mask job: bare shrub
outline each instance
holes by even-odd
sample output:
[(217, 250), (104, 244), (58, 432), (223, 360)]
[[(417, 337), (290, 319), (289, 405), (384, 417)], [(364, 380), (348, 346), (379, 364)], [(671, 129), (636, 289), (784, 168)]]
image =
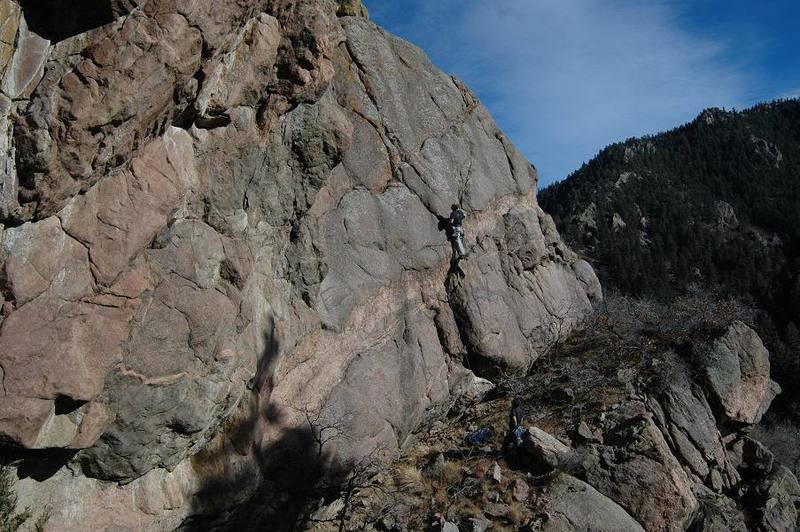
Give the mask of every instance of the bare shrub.
[(613, 334), (633, 340), (656, 342), (662, 345), (677, 345), (718, 334), (736, 320), (751, 324), (755, 322), (755, 312), (736, 299), (724, 297), (714, 292), (699, 292), (692, 295), (680, 297), (668, 302), (664, 302), (651, 299), (638, 299), (626, 296), (609, 295), (598, 309), (591, 324), (604, 326)]
[(17, 513), (17, 497), (13, 489), (13, 480), (11, 470), (5, 466), (0, 466), (0, 532), (15, 532), (32, 516), (28, 510), (21, 513)]

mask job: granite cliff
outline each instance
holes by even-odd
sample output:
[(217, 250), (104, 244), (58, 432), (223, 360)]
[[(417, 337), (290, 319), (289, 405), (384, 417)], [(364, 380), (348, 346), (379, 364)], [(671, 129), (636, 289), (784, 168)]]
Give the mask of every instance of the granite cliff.
[[(326, 449), (326, 465), (351, 464), (379, 449), (385, 461), (414, 431), (480, 383), (475, 375), (524, 369), (583, 319), (602, 296), (594, 271), (563, 244), (551, 219), (536, 205), (536, 172), (500, 131), (485, 108), (462, 82), (439, 71), (419, 49), (379, 29), (363, 16), (361, 4), (326, 0), (206, 2), (175, 0), (53, 2), (0, 0), (0, 169), (0, 272), (0, 437), (5, 462), (12, 467), (20, 506), (48, 511), (48, 530), (159, 530), (202, 525), (206, 517), (226, 515), (256, 494), (276, 496), (252, 523), (273, 517), (286, 502), (270, 490), (283, 447), (307, 438), (308, 419), (334, 423), (340, 437)], [(455, 265), (439, 219), (457, 201), (466, 212), (468, 258)]]

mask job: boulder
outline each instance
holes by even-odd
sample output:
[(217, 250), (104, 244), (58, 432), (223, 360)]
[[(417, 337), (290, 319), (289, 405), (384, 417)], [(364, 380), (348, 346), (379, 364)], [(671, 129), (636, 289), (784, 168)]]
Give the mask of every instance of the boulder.
[(513, 484), (512, 489), (512, 494), (515, 500), (522, 502), (526, 501), (529, 495), (530, 489), (528, 485), (524, 480), (520, 479), (516, 479)]
[(495, 482), (499, 484), (503, 481), (503, 476), (502, 471), (499, 465), (495, 462), (491, 467), (488, 473), (489, 478), (490, 478)]
[(603, 443), (603, 439), (602, 434), (599, 430), (593, 430), (585, 421), (581, 421), (578, 425), (576, 432), (576, 436), (579, 441), (591, 443)]
[(495, 389), (495, 384), (486, 379), (473, 375), (471, 375), (466, 379), (465, 386), (463, 393), (468, 398), (475, 401), (480, 401), (490, 392)]
[(573, 450), (553, 436), (536, 427), (532, 427), (525, 433), (524, 442), (524, 448), (528, 455), (532, 458), (535, 465), (543, 469), (555, 469), (569, 457)]
[(424, 476), (431, 480), (435, 480), (441, 478), (444, 471), (445, 470), (446, 460), (442, 453), (437, 453), (431, 457), (422, 469), (422, 472)]
[(466, 532), (485, 532), (491, 529), (492, 522), (487, 519), (483, 518), (469, 518), (466, 522), (466, 526), (465, 528)]
[(441, 526), (441, 532), (459, 532), (459, 528), (456, 524), (451, 522), (445, 521)]
[(780, 387), (770, 377), (769, 353), (756, 333), (742, 322), (735, 322), (728, 329), (723, 336), (709, 347), (699, 351), (699, 358), (708, 383), (708, 390), (724, 416), (731, 421), (750, 424), (758, 423), (774, 397), (780, 392)]
[(549, 517), (542, 525), (542, 531), (586, 530), (614, 532), (631, 531), (639, 532), (645, 530), (638, 522), (621, 507), (589, 485), (569, 475), (561, 473), (550, 482), (547, 487), (547, 501), (543, 509)]
[(483, 504), (482, 509), (483, 513), (490, 518), (499, 519), (505, 518), (507, 516), (511, 509), (509, 505), (503, 503), (493, 502)]

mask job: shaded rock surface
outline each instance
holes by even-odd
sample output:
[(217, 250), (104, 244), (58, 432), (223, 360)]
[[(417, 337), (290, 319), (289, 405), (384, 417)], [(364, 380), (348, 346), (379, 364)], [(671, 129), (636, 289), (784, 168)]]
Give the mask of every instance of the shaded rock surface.
[[(719, 349), (723, 339), (752, 333), (743, 323), (732, 320), (702, 323), (681, 355), (660, 345), (645, 353), (631, 353), (632, 334), (610, 324), (631, 357), (619, 356), (613, 343), (600, 341), (605, 333), (588, 329), (577, 332), (545, 358), (536, 362), (528, 375), (499, 380), (493, 394), (440, 422), (435, 431), (420, 431), (389, 470), (356, 495), (346, 524), (353, 529), (376, 530), (371, 524), (381, 515), (393, 516), (393, 530), (418, 530), (445, 519), (469, 530), (477, 515), (483, 518), (491, 529), (711, 531), (734, 530), (797, 530), (797, 480), (764, 445), (752, 437), (753, 424), (731, 421), (714, 399), (716, 393), (705, 371), (746, 358), (760, 356), (757, 348), (748, 353), (740, 341), (734, 349)], [(523, 445), (517, 446), (508, 429), (508, 413), (513, 404), (529, 421)], [(498, 434), (475, 446), (468, 437), (476, 426), (489, 427)], [(593, 326), (620, 316), (600, 309)], [(571, 388), (572, 396), (553, 401), (553, 390)], [(318, 524), (313, 527), (320, 531), (335, 530), (335, 525)], [(729, 382), (736, 388), (748, 377), (743, 375)], [(645, 335), (640, 341), (651, 346), (654, 335)], [(436, 474), (429, 473), (430, 463), (437, 464)], [(769, 392), (759, 400), (771, 401)], [(330, 508), (342, 508), (335, 501)]]
[[(692, 359), (695, 372), (679, 364), (670, 374), (660, 377), (658, 385), (631, 394), (595, 420), (603, 437), (600, 444), (586, 422), (577, 446), (572, 448), (561, 445), (557, 460), (543, 460), (542, 443), (525, 447), (534, 464), (544, 463), (571, 473), (616, 503), (647, 530), (794, 530), (798, 525), (796, 478), (789, 470), (776, 462), (771, 451), (748, 435), (775, 395), (775, 383), (769, 380), (769, 357), (757, 335), (742, 322), (734, 322), (716, 338), (694, 346)], [(559, 441), (536, 427), (529, 430), (535, 442)]]
[[(310, 413), (348, 436), (330, 444), (331, 462), (354, 460), (376, 449), (392, 451), (423, 421), (449, 405), (474, 378), (468, 367), (527, 367), (557, 337), (578, 324), (602, 294), (594, 272), (562, 243), (552, 221), (535, 203), (536, 172), (494, 124), (486, 109), (461, 82), (437, 70), (419, 49), (382, 31), (365, 19), (338, 15), (362, 14), (360, 2), (282, 1), (203, 3), (162, 0), (110, 3), (95, 17), (73, 17), (92, 4), (63, 4), (63, 21), (52, 18), (37, 4), (0, 0), (0, 167), (3, 171), (0, 195), (0, 378), (0, 438), (18, 470), (21, 504), (53, 508), (49, 528), (74, 529), (89, 521), (134, 531), (175, 528), (186, 516), (226, 512), (267, 485), (277, 451), (300, 437)], [(464, 206), (469, 254), (456, 273), (439, 219), (455, 201)], [(277, 497), (250, 518), (263, 521), (285, 508)]]
[(591, 486), (575, 478), (565, 474), (559, 474), (549, 486), (548, 496), (552, 500), (546, 507), (548, 518), (541, 529), (547, 531), (582, 530), (639, 532), (646, 530), (618, 505), (610, 499), (600, 493)]
[(577, 476), (620, 505), (648, 530), (683, 530), (688, 527), (699, 504), (692, 491), (692, 483), (643, 404), (636, 401), (625, 405), (609, 419), (604, 431), (605, 443), (601, 445), (591, 444), (581, 449), (576, 468)]

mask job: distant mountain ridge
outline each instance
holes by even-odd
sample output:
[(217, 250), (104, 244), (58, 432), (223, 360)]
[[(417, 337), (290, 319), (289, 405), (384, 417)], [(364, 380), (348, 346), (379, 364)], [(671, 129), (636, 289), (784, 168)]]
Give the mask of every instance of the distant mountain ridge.
[(776, 359), (783, 361), (784, 381), (799, 370), (800, 340), (796, 327), (800, 321), (800, 100), (783, 100), (758, 105), (745, 111), (705, 110), (694, 121), (670, 131), (611, 145), (562, 182), (550, 186), (538, 193), (540, 203), (553, 217), (563, 237), (592, 260), (605, 287), (636, 296), (668, 297), (698, 289), (714, 289), (740, 297), (767, 311), (762, 318), (761, 331)]

